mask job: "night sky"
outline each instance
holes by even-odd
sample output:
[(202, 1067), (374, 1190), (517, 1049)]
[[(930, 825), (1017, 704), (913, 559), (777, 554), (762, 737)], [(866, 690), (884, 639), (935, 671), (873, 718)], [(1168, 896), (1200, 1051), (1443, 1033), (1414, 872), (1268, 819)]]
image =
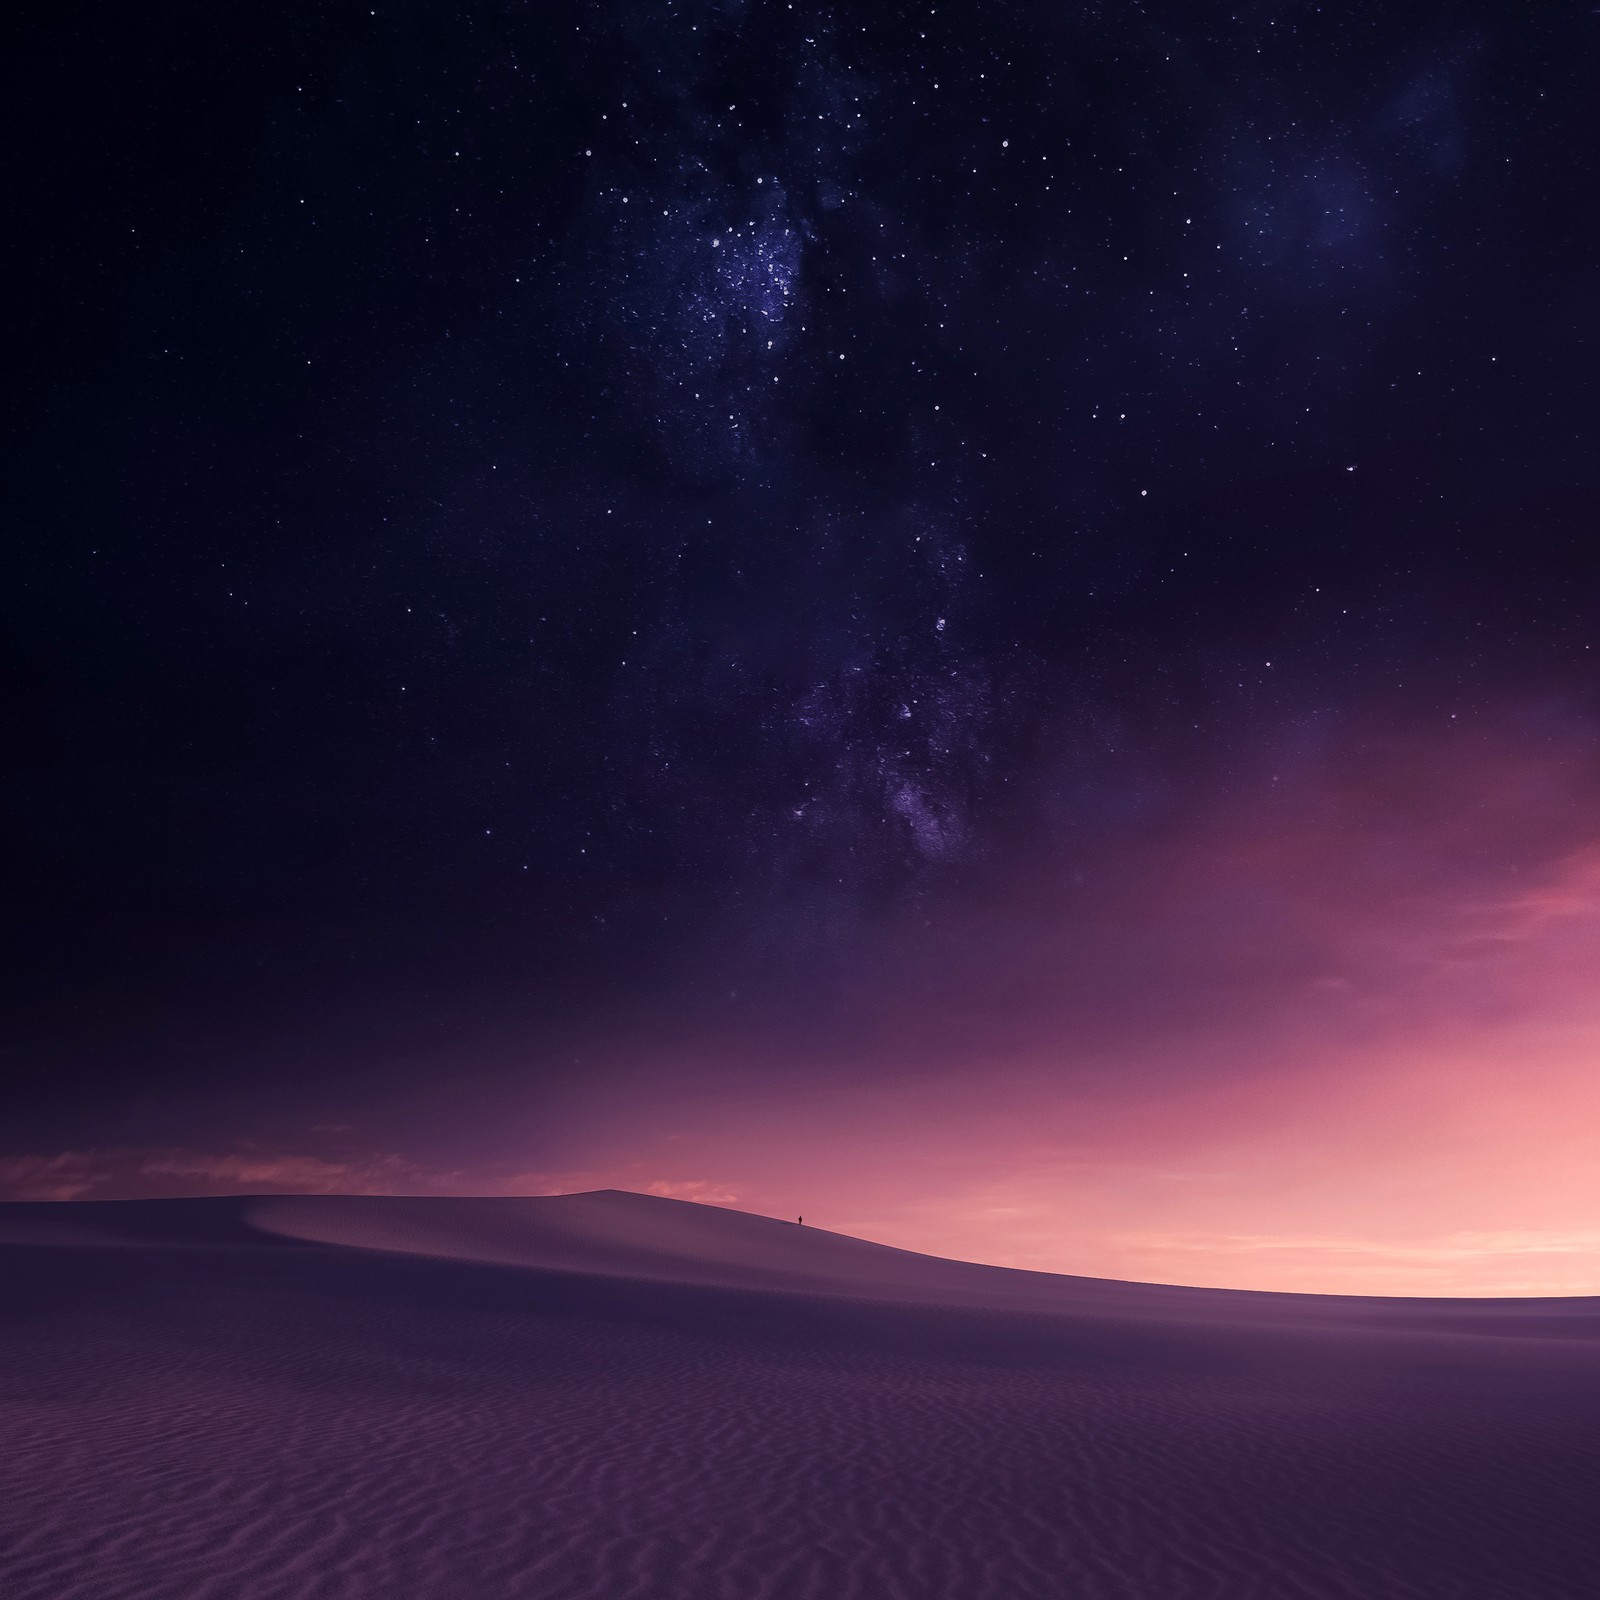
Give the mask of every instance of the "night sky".
[(48, 1198), (282, 1190), (535, 1193), (613, 1185), (740, 1205), (973, 1259), (1172, 1281), (1405, 1292), (1600, 1291), (1600, 566), (1595, 366), (1600, 254), (1597, 13), (1569, 5), (1150, 3), (424, 5), (28, 5), (10, 99), (13, 400), (3, 604), (7, 836), (0, 1194)]

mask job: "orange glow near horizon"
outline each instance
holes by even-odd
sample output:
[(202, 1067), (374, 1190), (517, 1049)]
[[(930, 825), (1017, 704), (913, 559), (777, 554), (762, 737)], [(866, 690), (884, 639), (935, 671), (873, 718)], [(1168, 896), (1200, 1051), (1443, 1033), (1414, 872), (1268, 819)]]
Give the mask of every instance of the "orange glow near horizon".
[[(1086, 1045), (1075, 1006), (1035, 982), (1032, 1014), (998, 1013), (1013, 1042), (1004, 1050), (893, 1076), (847, 1073), (829, 1090), (737, 1086), (681, 1104), (664, 1138), (612, 1107), (596, 1125), (629, 1126), (622, 1141), (596, 1140), (585, 1177), (783, 1214), (927, 1253), (1054, 1272), (1266, 1290), (1403, 1295), (1600, 1294), (1600, 848), (1572, 839), (1573, 786), (1559, 764), (1484, 760), (1452, 773), (1430, 752), (1417, 762), (1429, 784), (1395, 785), (1410, 814), (1378, 816), (1370, 791), (1327, 796), (1276, 823), (1253, 817), (1172, 850), (1120, 885), (1120, 903), (1093, 923), (1113, 976), (1145, 959), (1143, 983), (1119, 1000), (1127, 1025)], [(1034, 941), (1053, 960), (1055, 934)]]
[[(955, 1091), (930, 1091), (917, 1116), (870, 1096), (838, 1109), (847, 1127), (826, 1126), (812, 1113), (769, 1105), (712, 1133), (680, 1133), (659, 1146), (656, 1161), (573, 1174), (558, 1187), (627, 1186), (780, 1215), (803, 1212), (817, 1225), (932, 1254), (1050, 1272), (1264, 1290), (1393, 1295), (1563, 1295), (1600, 1293), (1600, 1172), (1593, 1155), (1600, 1100), (1592, 1065), (1600, 1048), (1600, 1022), (1542, 1034), (1526, 1030), (1477, 1041), (1437, 1039), (1281, 1084), (1246, 1081), (1167, 1096), (1157, 1116), (1105, 1099), (1030, 1100), (1027, 1115), (990, 1112)], [(1502, 1052), (1516, 1052), (1520, 1070), (1507, 1077)]]
[[(583, 1070), (496, 1105), (472, 1101), (452, 1165), (431, 1164), (427, 1142), (403, 1154), (349, 1142), (298, 1148), (71, 1152), (0, 1159), (0, 1192), (35, 1199), (216, 1192), (545, 1193), (617, 1186), (782, 1216), (932, 1254), (1061, 1273), (1263, 1290), (1396, 1295), (1600, 1295), (1600, 847), (1594, 841), (1600, 766), (1583, 738), (1558, 733), (1416, 739), (1346, 736), (1249, 789), (1256, 801), (1185, 818), (1083, 873), (1057, 871), (1048, 859), (942, 926), (891, 927), (862, 951), (860, 1016), (808, 1047), (800, 1030), (751, 1022), (744, 1034), (664, 1012), (623, 1040), (596, 1041)], [(519, 1155), (518, 1126), (543, 1156)]]

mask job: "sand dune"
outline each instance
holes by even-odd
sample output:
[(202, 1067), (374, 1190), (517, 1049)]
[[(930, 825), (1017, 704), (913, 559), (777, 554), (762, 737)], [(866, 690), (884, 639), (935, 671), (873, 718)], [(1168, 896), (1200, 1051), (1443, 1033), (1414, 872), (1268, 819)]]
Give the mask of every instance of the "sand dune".
[(1414, 1301), (1253, 1294), (1072, 1279), (940, 1260), (728, 1210), (612, 1192), (531, 1201), (301, 1197), (0, 1206), (0, 1593), (14, 1600), (1121, 1600), (1594, 1600), (1600, 1573), (1600, 1300)]

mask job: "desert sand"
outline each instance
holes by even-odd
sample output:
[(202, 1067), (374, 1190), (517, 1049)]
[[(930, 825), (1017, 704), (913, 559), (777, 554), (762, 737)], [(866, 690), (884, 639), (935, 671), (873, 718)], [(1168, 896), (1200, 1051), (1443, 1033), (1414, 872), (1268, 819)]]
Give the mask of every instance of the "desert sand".
[(16, 1600), (1587, 1600), (1600, 1594), (1600, 1299), (1457, 1301), (1279, 1295), (1094, 1281), (945, 1261), (727, 1209), (610, 1191), (541, 1199), (261, 1198), (0, 1205), (0, 1595)]

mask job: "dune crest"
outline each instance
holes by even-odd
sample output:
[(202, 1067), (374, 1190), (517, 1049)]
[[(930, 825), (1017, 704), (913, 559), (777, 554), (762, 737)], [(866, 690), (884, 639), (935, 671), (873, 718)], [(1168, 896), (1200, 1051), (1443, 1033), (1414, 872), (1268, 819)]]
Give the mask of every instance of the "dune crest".
[(912, 1304), (984, 1307), (993, 1310), (1262, 1322), (1453, 1323), (1461, 1332), (1540, 1328), (1554, 1335), (1600, 1337), (1600, 1297), (1484, 1299), (1293, 1294), (1108, 1280), (1001, 1267), (933, 1256), (731, 1208), (618, 1190), (603, 1190), (555, 1196), (445, 1199), (393, 1197), (266, 1197), (246, 1203), (247, 1221), (264, 1232), (303, 1241), (529, 1268), (603, 1274), (686, 1284), (821, 1294)]

